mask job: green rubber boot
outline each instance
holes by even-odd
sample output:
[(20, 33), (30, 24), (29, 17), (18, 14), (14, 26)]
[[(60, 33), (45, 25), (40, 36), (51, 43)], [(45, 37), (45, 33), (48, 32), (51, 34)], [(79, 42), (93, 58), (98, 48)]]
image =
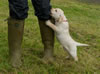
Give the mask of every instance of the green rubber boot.
[(24, 25), (24, 20), (18, 20), (11, 18), (9, 18), (8, 21), (8, 38), (9, 52), (9, 58), (10, 64), (14, 67), (19, 67), (21, 64), (21, 51), (22, 53), (21, 46), (23, 37)]
[[(47, 62), (48, 59), (48, 61), (53, 59), (54, 47), (54, 31), (50, 28), (47, 26), (46, 27), (45, 21), (39, 20), (37, 21), (39, 21), (40, 31), (42, 39), (42, 43), (44, 44), (44, 58)], [(54, 21), (53, 22), (54, 24)]]

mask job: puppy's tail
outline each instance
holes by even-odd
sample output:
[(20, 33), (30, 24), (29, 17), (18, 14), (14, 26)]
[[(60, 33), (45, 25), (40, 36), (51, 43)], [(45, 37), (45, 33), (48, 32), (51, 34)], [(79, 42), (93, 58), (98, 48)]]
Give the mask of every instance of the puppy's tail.
[(90, 46), (88, 44), (84, 44), (76, 42), (76, 45), (79, 46)]

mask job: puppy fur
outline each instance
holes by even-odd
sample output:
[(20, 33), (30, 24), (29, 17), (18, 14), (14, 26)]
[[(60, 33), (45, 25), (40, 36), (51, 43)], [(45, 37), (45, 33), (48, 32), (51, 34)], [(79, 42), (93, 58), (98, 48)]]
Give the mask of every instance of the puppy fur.
[(64, 14), (64, 13), (61, 9), (57, 8), (52, 8), (51, 11), (51, 15), (55, 20), (55, 25), (50, 22), (50, 20), (46, 21), (46, 25), (53, 29), (55, 32), (56, 36), (58, 40), (62, 45), (64, 49), (65, 50), (73, 57), (75, 61), (78, 61), (77, 52), (77, 46), (89, 46), (86, 44), (79, 43), (75, 41), (74, 41), (70, 35), (69, 30), (69, 25), (67, 19)]

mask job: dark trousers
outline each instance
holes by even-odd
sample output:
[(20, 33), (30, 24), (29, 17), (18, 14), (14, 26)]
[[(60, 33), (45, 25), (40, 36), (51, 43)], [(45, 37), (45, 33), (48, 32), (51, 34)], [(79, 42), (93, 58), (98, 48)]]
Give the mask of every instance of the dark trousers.
[[(11, 17), (17, 19), (21, 20), (27, 18), (28, 14), (28, 8), (29, 10), (28, 5), (28, 0), (8, 0), (9, 2), (9, 13)], [(50, 0), (31, 0), (34, 8), (35, 10), (35, 14), (38, 18), (38, 19), (42, 20), (46, 20), (50, 19), (50, 8), (51, 10)]]

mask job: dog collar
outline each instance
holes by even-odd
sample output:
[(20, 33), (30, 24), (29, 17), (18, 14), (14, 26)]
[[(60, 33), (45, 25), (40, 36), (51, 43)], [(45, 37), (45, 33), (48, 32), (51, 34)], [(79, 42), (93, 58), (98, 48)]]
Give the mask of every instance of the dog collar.
[(69, 22), (67, 20), (63, 20), (63, 22)]

